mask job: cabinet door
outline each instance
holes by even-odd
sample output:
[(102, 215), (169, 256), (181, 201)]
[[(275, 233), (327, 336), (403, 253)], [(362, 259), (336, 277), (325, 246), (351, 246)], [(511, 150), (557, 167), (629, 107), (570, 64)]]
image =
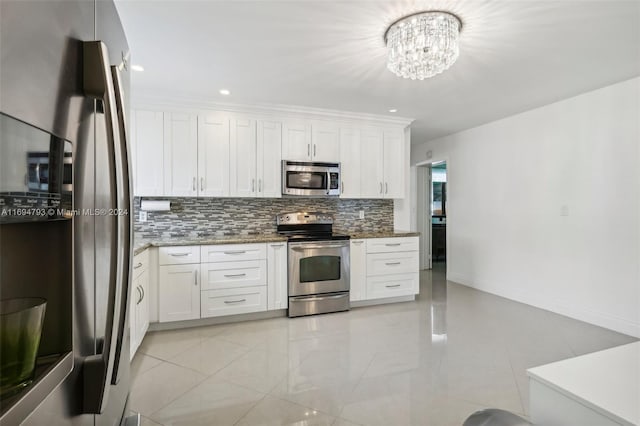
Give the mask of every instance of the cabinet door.
[(360, 147), (361, 151), (361, 167), (360, 192), (362, 198), (384, 198), (384, 151), (383, 134), (381, 130), (377, 129), (361, 129), (361, 143)]
[(220, 197), (229, 196), (230, 137), (229, 132), (229, 118), (222, 114), (209, 113), (198, 116), (198, 180), (197, 185), (198, 195), (203, 196), (211, 196)]
[(340, 154), (339, 139), (339, 131), (337, 127), (326, 123), (314, 123), (312, 126), (311, 153), (313, 161), (324, 162), (338, 162)]
[(139, 341), (137, 335), (137, 325), (136, 321), (137, 317), (137, 304), (140, 297), (139, 286), (139, 279), (134, 279), (131, 281), (131, 285), (129, 297), (129, 323), (130, 345), (130, 359), (133, 358), (139, 345)]
[(268, 310), (282, 309), (286, 309), (288, 305), (287, 288), (288, 280), (287, 263), (287, 247), (286, 243), (269, 243), (267, 246), (267, 288)]
[(310, 161), (312, 157), (311, 152), (311, 125), (303, 122), (283, 122), (282, 143), (282, 156), (284, 160), (305, 161)]
[(170, 113), (164, 113), (164, 134), (165, 138), (164, 149), (165, 168), (164, 172), (165, 178), (165, 196), (197, 196), (197, 165), (198, 161), (197, 134), (197, 116), (188, 114)]
[(340, 131), (340, 155), (339, 160), (341, 164), (341, 198), (360, 198), (360, 188), (361, 164), (360, 133), (358, 129), (342, 128)]
[(256, 162), (256, 120), (236, 118), (231, 120), (231, 161), (230, 176), (231, 180), (230, 191), (232, 196), (239, 197), (254, 197), (257, 193)]
[(404, 144), (404, 135), (402, 129), (392, 129), (384, 131), (384, 198), (404, 198), (405, 171), (408, 166), (404, 160), (405, 155)]
[(200, 264), (188, 264), (182, 265), (159, 266), (159, 322), (165, 322), (187, 320), (200, 318), (200, 290), (198, 272)]
[(143, 272), (137, 280), (138, 282), (138, 287), (140, 288), (141, 296), (140, 300), (137, 304), (136, 309), (136, 342), (138, 347), (141, 343), (148, 329), (149, 323), (149, 278), (150, 274), (148, 270)]
[(258, 196), (262, 197), (277, 198), (282, 196), (281, 184), (281, 164), (282, 156), (281, 152), (282, 142), (282, 123), (273, 121), (257, 120), (257, 160)]
[(164, 114), (160, 112), (134, 110), (131, 115), (132, 157), (134, 193), (137, 196), (164, 196), (163, 154), (164, 134)]
[(360, 239), (355, 239), (350, 241), (350, 301), (366, 300), (366, 245), (364, 240)]

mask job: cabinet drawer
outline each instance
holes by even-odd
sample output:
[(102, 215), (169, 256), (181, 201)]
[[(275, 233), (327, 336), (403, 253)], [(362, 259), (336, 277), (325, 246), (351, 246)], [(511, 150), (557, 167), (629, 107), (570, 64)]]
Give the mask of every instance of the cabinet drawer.
[(266, 286), (257, 286), (235, 289), (211, 290), (202, 291), (201, 296), (201, 318), (229, 315), (248, 313), (253, 312), (266, 311), (267, 307), (267, 293)]
[(418, 272), (419, 268), (418, 252), (400, 252), (396, 253), (382, 253), (368, 254), (366, 271), (368, 276), (386, 275), (410, 273)]
[(257, 260), (266, 259), (266, 244), (239, 244), (219, 245), (201, 246), (201, 253), (202, 263), (213, 262), (227, 262), (251, 260)]
[(400, 296), (413, 295), (418, 293), (419, 279), (419, 273), (408, 274), (391, 275), (367, 278), (367, 299), (372, 299), (393, 297)]
[(149, 250), (147, 249), (133, 257), (132, 264), (132, 279), (138, 278), (142, 273), (148, 269), (149, 263)]
[(176, 246), (172, 247), (160, 247), (158, 255), (159, 257), (159, 265), (186, 264), (200, 263), (200, 246)]
[(367, 248), (367, 253), (383, 253), (390, 252), (413, 251), (419, 251), (419, 246), (418, 237), (395, 237), (393, 238), (375, 238), (366, 240)]
[(201, 265), (202, 286), (202, 290), (219, 289), (234, 288), (266, 285), (266, 260), (256, 260), (252, 261), (230, 262), (207, 263)]

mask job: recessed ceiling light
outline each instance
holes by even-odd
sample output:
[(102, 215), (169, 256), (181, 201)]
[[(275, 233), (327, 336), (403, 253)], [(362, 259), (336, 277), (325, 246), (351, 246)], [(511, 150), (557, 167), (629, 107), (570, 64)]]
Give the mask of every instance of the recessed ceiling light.
[(231, 92), (227, 89), (220, 89), (219, 92), (220, 94), (225, 95), (230, 95)]
[(132, 65), (131, 68), (132, 70), (140, 72), (144, 71), (144, 67), (140, 65)]
[(390, 114), (391, 113), (393, 113), (397, 112), (397, 109), (393, 108), (391, 109), (389, 109)]

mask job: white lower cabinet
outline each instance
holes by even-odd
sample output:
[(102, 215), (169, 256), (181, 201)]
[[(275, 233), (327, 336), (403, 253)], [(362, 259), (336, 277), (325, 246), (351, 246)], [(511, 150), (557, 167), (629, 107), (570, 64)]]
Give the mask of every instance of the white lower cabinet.
[(267, 311), (267, 289), (265, 285), (240, 288), (234, 288), (215, 290), (207, 290), (202, 292), (201, 299), (201, 314), (202, 318), (229, 315), (240, 314), (263, 311)]
[(200, 287), (198, 284), (198, 273), (200, 268), (200, 264), (180, 264), (176, 265), (163, 265), (159, 266), (159, 322), (166, 322), (196, 319), (200, 318)]
[(288, 278), (287, 243), (282, 242), (278, 243), (267, 243), (267, 276), (268, 298), (268, 310), (287, 309), (288, 305)]
[(367, 277), (367, 287), (366, 289), (367, 299), (387, 298), (391, 297), (411, 295), (417, 294), (419, 283), (419, 275), (417, 272), (408, 274), (396, 275), (373, 276)]
[(236, 244), (232, 245), (204, 246), (200, 249), (202, 258), (206, 262), (201, 264), (202, 279), (201, 318), (256, 312), (267, 310), (267, 249), (266, 244)]
[(365, 239), (352, 239), (350, 242), (350, 301), (358, 301), (366, 299), (366, 267), (367, 257)]
[(390, 238), (366, 239), (366, 300), (414, 295), (419, 293), (419, 262), (418, 237), (396, 237)]
[[(162, 247), (158, 249), (158, 322), (167, 322), (286, 309), (288, 305), (288, 269), (287, 242), (264, 243)], [(413, 295), (419, 293), (418, 237), (398, 237), (394, 238), (356, 239), (350, 240), (350, 299), (353, 302)], [(148, 286), (148, 280), (135, 275), (132, 302), (137, 301), (134, 288)], [(148, 301), (137, 308), (131, 305), (132, 312), (138, 308), (141, 316), (149, 316)], [(143, 334), (146, 326), (135, 327), (133, 323), (137, 321), (136, 316), (132, 321), (132, 328)]]
[(130, 358), (133, 358), (145, 335), (149, 326), (149, 278), (150, 274), (149, 267), (149, 257), (148, 250), (146, 250), (134, 257), (132, 264), (132, 276), (131, 287), (129, 297), (129, 319), (130, 341)]

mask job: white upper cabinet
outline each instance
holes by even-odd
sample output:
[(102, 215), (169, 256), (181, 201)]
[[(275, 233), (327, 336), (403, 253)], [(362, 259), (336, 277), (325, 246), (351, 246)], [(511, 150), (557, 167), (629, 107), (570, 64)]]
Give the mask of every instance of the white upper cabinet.
[(339, 128), (331, 123), (317, 122), (295, 122), (291, 121), (283, 124), (282, 156), (284, 160), (303, 161), (332, 162), (339, 162), (340, 151)]
[(409, 165), (405, 164), (404, 133), (403, 129), (385, 129), (384, 134), (384, 150), (383, 154), (384, 160), (384, 198), (403, 198), (405, 195), (405, 185), (404, 178), (406, 169)]
[(360, 148), (361, 152), (360, 159), (360, 190), (361, 198), (384, 198), (384, 144), (383, 133), (381, 129), (370, 128), (366, 128), (361, 130)]
[(403, 198), (405, 194), (405, 174), (409, 166), (403, 125), (342, 119), (333, 121), (329, 118), (294, 118), (286, 115), (202, 110), (197, 114), (186, 112), (161, 112), (133, 110), (131, 122), (134, 196), (230, 197), (281, 197), (281, 160), (341, 163), (341, 198)]
[[(382, 129), (378, 128), (367, 128), (360, 131), (360, 198), (404, 198), (404, 173), (409, 165), (405, 164), (404, 145), (404, 136), (403, 129), (399, 128)], [(350, 156), (347, 148), (341, 146), (341, 152), (345, 154), (350, 163), (358, 162), (355, 157)], [(347, 169), (343, 162), (342, 168)]]
[(230, 192), (229, 174), (230, 162), (230, 138), (229, 117), (219, 113), (203, 113), (198, 118), (198, 173), (197, 190), (199, 196), (221, 197), (228, 196)]
[(274, 198), (281, 197), (281, 164), (282, 156), (281, 152), (282, 140), (282, 124), (276, 121), (262, 120), (257, 120), (257, 167), (256, 171), (258, 182), (257, 190), (258, 190), (257, 196)]
[(164, 196), (164, 166), (163, 161), (164, 127), (164, 116), (163, 112), (141, 111), (132, 111), (131, 118), (131, 130), (134, 195), (139, 196)]
[(283, 122), (282, 135), (282, 156), (284, 160), (305, 161), (311, 161), (311, 124), (304, 122), (299, 122), (289, 121), (284, 123)]
[(235, 118), (231, 120), (231, 159), (230, 163), (231, 195), (239, 197), (255, 197), (258, 189), (257, 184), (256, 167), (257, 163), (256, 156), (257, 147), (256, 130), (256, 121), (251, 119)]
[(361, 150), (360, 131), (356, 128), (340, 128), (340, 153), (339, 160), (341, 164), (341, 198), (361, 198)]
[(198, 154), (197, 115), (178, 113), (164, 113), (164, 181), (165, 195), (174, 196), (197, 196), (198, 192), (197, 180), (198, 174)]
[(340, 144), (339, 131), (338, 127), (331, 123), (315, 122), (312, 125), (312, 133), (310, 153), (311, 153), (310, 160), (318, 162), (338, 162), (340, 157)]

